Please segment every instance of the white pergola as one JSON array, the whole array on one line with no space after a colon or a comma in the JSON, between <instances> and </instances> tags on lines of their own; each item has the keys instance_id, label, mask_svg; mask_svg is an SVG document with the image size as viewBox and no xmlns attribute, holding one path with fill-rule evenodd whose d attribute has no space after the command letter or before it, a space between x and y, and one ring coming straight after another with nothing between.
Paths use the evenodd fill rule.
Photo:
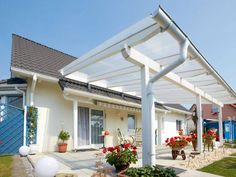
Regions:
<instances>
[{"instance_id":1,"label":"white pergola","mask_svg":"<svg viewBox=\"0 0 236 177\"><path fill-rule=\"evenodd\" d=\"M143 157L143 165L148 164L152 165L155 164L155 141L154 137L155 131L154 123L155 119L155 113L154 100L163 103L172 103L191 104L196 103L198 114L198 150L202 151L202 115L201 104L206 103L210 103L219 106L219 125L220 143L223 143L222 113L221 108L224 104L236 102L236 94L201 54L185 34L176 24L164 10L160 7L156 12L106 41L100 45L66 66L61 71L62 75L81 81L134 95L142 98L142 117L143 137L150 137L148 138L143 138L143 145L142 149Z\"/></svg>"}]
</instances>

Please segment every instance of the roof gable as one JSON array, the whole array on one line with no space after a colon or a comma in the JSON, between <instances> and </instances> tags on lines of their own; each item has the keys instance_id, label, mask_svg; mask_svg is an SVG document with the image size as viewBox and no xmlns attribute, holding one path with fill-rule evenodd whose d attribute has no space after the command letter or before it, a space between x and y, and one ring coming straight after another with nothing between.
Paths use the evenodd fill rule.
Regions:
<instances>
[{"instance_id":1,"label":"roof gable","mask_svg":"<svg viewBox=\"0 0 236 177\"><path fill-rule=\"evenodd\" d=\"M12 37L12 54L11 67L22 69L29 71L38 73L50 76L57 78L59 78L61 75L58 71L63 67L71 62L77 58L54 49L38 43L28 39L15 34L13 34Z\"/></svg>"}]
</instances>

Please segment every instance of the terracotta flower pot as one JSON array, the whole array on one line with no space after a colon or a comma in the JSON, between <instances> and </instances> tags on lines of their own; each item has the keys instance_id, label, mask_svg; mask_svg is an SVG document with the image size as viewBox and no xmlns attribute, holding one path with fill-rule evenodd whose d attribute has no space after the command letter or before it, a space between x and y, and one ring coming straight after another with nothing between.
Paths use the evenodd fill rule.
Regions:
<instances>
[{"instance_id":1,"label":"terracotta flower pot","mask_svg":"<svg viewBox=\"0 0 236 177\"><path fill-rule=\"evenodd\" d=\"M65 153L67 150L67 144L65 143L62 143L58 144L58 152L63 153Z\"/></svg>"},{"instance_id":2,"label":"terracotta flower pot","mask_svg":"<svg viewBox=\"0 0 236 177\"><path fill-rule=\"evenodd\" d=\"M115 165L116 171L118 173L128 168L129 168L130 164L125 164L123 165Z\"/></svg>"}]
</instances>

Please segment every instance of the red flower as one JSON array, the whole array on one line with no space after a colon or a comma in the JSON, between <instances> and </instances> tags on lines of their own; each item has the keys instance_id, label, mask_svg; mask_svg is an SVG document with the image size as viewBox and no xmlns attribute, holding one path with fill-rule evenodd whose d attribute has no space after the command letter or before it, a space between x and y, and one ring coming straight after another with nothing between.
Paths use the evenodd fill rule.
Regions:
<instances>
[{"instance_id":1,"label":"red flower","mask_svg":"<svg viewBox=\"0 0 236 177\"><path fill-rule=\"evenodd\" d=\"M137 151L135 150L131 151L133 152L133 154L137 155Z\"/></svg>"},{"instance_id":2,"label":"red flower","mask_svg":"<svg viewBox=\"0 0 236 177\"><path fill-rule=\"evenodd\" d=\"M108 151L111 152L112 152L116 149L112 147L108 147Z\"/></svg>"},{"instance_id":3,"label":"red flower","mask_svg":"<svg viewBox=\"0 0 236 177\"><path fill-rule=\"evenodd\" d=\"M120 146L119 145L114 148L118 151L116 152L120 152Z\"/></svg>"},{"instance_id":4,"label":"red flower","mask_svg":"<svg viewBox=\"0 0 236 177\"><path fill-rule=\"evenodd\" d=\"M105 153L107 152L107 149L105 147L102 152Z\"/></svg>"},{"instance_id":5,"label":"red flower","mask_svg":"<svg viewBox=\"0 0 236 177\"><path fill-rule=\"evenodd\" d=\"M123 145L126 150L128 148L132 145L128 143Z\"/></svg>"},{"instance_id":6,"label":"red flower","mask_svg":"<svg viewBox=\"0 0 236 177\"><path fill-rule=\"evenodd\" d=\"M137 146L136 148L134 145L133 150L137 150Z\"/></svg>"},{"instance_id":7,"label":"red flower","mask_svg":"<svg viewBox=\"0 0 236 177\"><path fill-rule=\"evenodd\" d=\"M193 140L189 137L188 137L185 139L189 142L191 142Z\"/></svg>"},{"instance_id":8,"label":"red flower","mask_svg":"<svg viewBox=\"0 0 236 177\"><path fill-rule=\"evenodd\" d=\"M109 135L109 131L106 130L104 133L104 136Z\"/></svg>"},{"instance_id":9,"label":"red flower","mask_svg":"<svg viewBox=\"0 0 236 177\"><path fill-rule=\"evenodd\" d=\"M165 143L168 143L169 142L169 138L168 137L165 141Z\"/></svg>"}]
</instances>

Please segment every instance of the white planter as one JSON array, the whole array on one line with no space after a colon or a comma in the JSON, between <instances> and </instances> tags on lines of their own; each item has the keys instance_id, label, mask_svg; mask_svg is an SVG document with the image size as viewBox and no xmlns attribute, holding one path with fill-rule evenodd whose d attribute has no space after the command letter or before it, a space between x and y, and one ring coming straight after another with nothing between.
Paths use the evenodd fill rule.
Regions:
<instances>
[{"instance_id":1,"label":"white planter","mask_svg":"<svg viewBox=\"0 0 236 177\"><path fill-rule=\"evenodd\" d=\"M113 136L109 135L105 135L107 136L104 136L104 145L106 148L109 147L113 147Z\"/></svg>"},{"instance_id":2,"label":"white planter","mask_svg":"<svg viewBox=\"0 0 236 177\"><path fill-rule=\"evenodd\" d=\"M29 154L32 155L37 154L39 151L39 145L35 144L31 144L30 146L29 144L30 150Z\"/></svg>"}]
</instances>

